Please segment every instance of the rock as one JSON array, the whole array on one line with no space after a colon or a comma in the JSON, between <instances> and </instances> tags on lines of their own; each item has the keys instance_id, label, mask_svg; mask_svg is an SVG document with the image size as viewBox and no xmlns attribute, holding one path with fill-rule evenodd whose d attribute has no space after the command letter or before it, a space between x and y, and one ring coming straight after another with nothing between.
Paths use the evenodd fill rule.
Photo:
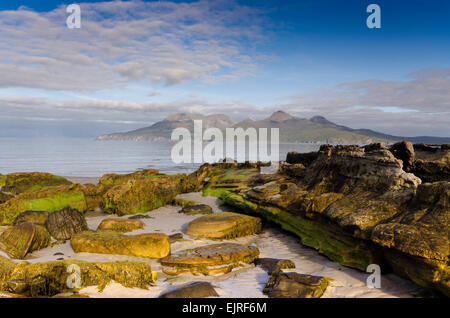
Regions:
<instances>
[{"instance_id":1,"label":"rock","mask_svg":"<svg viewBox=\"0 0 450 318\"><path fill-rule=\"evenodd\" d=\"M186 234L194 237L198 237L218 240L235 238L255 234L261 231L262 224L260 219L258 218L231 212L220 212L209 215L200 217L190 222L187 227Z\"/></svg>"},{"instance_id":2,"label":"rock","mask_svg":"<svg viewBox=\"0 0 450 318\"><path fill-rule=\"evenodd\" d=\"M28 285L25 280L21 279L16 279L18 280L11 280L7 282L8 287L11 292L18 294L22 294L27 291L29 286Z\"/></svg>"},{"instance_id":3,"label":"rock","mask_svg":"<svg viewBox=\"0 0 450 318\"><path fill-rule=\"evenodd\" d=\"M150 178L158 175L159 171L155 169L147 169L143 170L128 174L124 174L120 175L116 174L107 174L103 175L101 179L99 181L99 185L111 186L118 185L126 183L130 180L144 178Z\"/></svg>"},{"instance_id":4,"label":"rock","mask_svg":"<svg viewBox=\"0 0 450 318\"><path fill-rule=\"evenodd\" d=\"M162 258L166 256L170 253L170 241L168 235L156 233L152 234L129 235L125 235L112 231L100 231L96 232L90 231L86 231L75 235L70 240L73 250L77 253L84 252L93 253L126 255L147 258Z\"/></svg>"},{"instance_id":5,"label":"rock","mask_svg":"<svg viewBox=\"0 0 450 318\"><path fill-rule=\"evenodd\" d=\"M258 215L278 224L284 229L299 236L303 244L314 248L336 262L365 271L369 264L377 264L384 268L391 268L399 275L409 278L421 286L439 291L450 296L450 277L448 263L449 251L450 189L448 185L450 181L449 167L450 155L448 146L414 145L413 150L408 142L388 147L378 143L365 146L337 146L323 145L311 161L306 162L302 156L291 160L292 164L282 163L279 173L264 177L248 168L225 168L220 164L212 166L211 179L203 192L219 197L224 203L252 215ZM232 190L222 187L223 179L228 179L232 175L242 175L238 188Z\"/></svg>"},{"instance_id":6,"label":"rock","mask_svg":"<svg viewBox=\"0 0 450 318\"><path fill-rule=\"evenodd\" d=\"M9 228L0 235L0 249L4 251L12 258L19 259L23 259L27 253L47 247L50 243L50 235L46 229L42 226L27 222L24 222Z\"/></svg>"},{"instance_id":7,"label":"rock","mask_svg":"<svg viewBox=\"0 0 450 318\"><path fill-rule=\"evenodd\" d=\"M127 218L131 220L147 219L151 219L152 217L148 215L142 214L136 214L138 215L133 215Z\"/></svg>"},{"instance_id":8,"label":"rock","mask_svg":"<svg viewBox=\"0 0 450 318\"><path fill-rule=\"evenodd\" d=\"M104 219L99 225L97 229L98 230L107 230L119 232L129 232L137 229L141 229L144 228L145 224L140 221L136 220L110 219Z\"/></svg>"},{"instance_id":9,"label":"rock","mask_svg":"<svg viewBox=\"0 0 450 318\"><path fill-rule=\"evenodd\" d=\"M325 277L316 276L294 273L277 273L270 278L263 291L266 294L271 298L320 298L325 291L329 283L329 279Z\"/></svg>"},{"instance_id":10,"label":"rock","mask_svg":"<svg viewBox=\"0 0 450 318\"><path fill-rule=\"evenodd\" d=\"M87 207L84 195L81 185L77 184L73 185L53 187L37 190L30 190L15 197L0 205L0 223L4 225L9 225L13 223L15 219L20 213L31 210L36 211L54 212L69 207L76 209L81 212L86 211Z\"/></svg>"},{"instance_id":11,"label":"rock","mask_svg":"<svg viewBox=\"0 0 450 318\"><path fill-rule=\"evenodd\" d=\"M67 208L62 209L62 210L49 214L48 220L46 221L45 225L51 236L58 240L66 240L71 238L74 234L89 230L85 219L83 215L75 209Z\"/></svg>"},{"instance_id":12,"label":"rock","mask_svg":"<svg viewBox=\"0 0 450 318\"><path fill-rule=\"evenodd\" d=\"M12 173L5 176L3 183L2 188L8 189L15 194L19 194L31 190L46 189L44 188L73 184L66 179L62 177L56 176L48 173L34 172L26 173L20 172L18 173Z\"/></svg>"},{"instance_id":13,"label":"rock","mask_svg":"<svg viewBox=\"0 0 450 318\"><path fill-rule=\"evenodd\" d=\"M186 215L207 214L212 214L213 212L212 208L209 206L205 204L197 204L195 205L188 205L183 207L179 212L179 213L188 214Z\"/></svg>"},{"instance_id":14,"label":"rock","mask_svg":"<svg viewBox=\"0 0 450 318\"><path fill-rule=\"evenodd\" d=\"M48 212L40 211L27 211L20 213L16 218L13 223L13 225L16 225L24 222L28 222L33 223L39 225L45 226L45 222L47 221L49 214Z\"/></svg>"},{"instance_id":15,"label":"rock","mask_svg":"<svg viewBox=\"0 0 450 318\"><path fill-rule=\"evenodd\" d=\"M130 180L126 183L115 186L108 190L104 196L103 207L105 212L120 215L118 216L140 213L144 213L160 207L169 202L180 192L180 176L156 176L152 178L136 179Z\"/></svg>"},{"instance_id":16,"label":"rock","mask_svg":"<svg viewBox=\"0 0 450 318\"><path fill-rule=\"evenodd\" d=\"M0 191L0 204L4 203L9 200L15 197L14 196L14 195Z\"/></svg>"},{"instance_id":17,"label":"rock","mask_svg":"<svg viewBox=\"0 0 450 318\"><path fill-rule=\"evenodd\" d=\"M102 184L96 185L90 184L86 184L81 189L84 194L86 202L86 207L87 211L95 211L100 210L102 205L103 199L103 197L107 191L112 187L110 186L106 186Z\"/></svg>"},{"instance_id":18,"label":"rock","mask_svg":"<svg viewBox=\"0 0 450 318\"><path fill-rule=\"evenodd\" d=\"M184 238L183 239L183 234L181 233L174 233L176 234L169 235L170 242L172 243L183 240Z\"/></svg>"},{"instance_id":19,"label":"rock","mask_svg":"<svg viewBox=\"0 0 450 318\"><path fill-rule=\"evenodd\" d=\"M158 298L198 298L215 297L219 297L213 286L208 282L193 282L183 286L182 286L174 290L164 294Z\"/></svg>"},{"instance_id":20,"label":"rock","mask_svg":"<svg viewBox=\"0 0 450 318\"><path fill-rule=\"evenodd\" d=\"M161 263L163 266L163 272L170 275L176 275L184 273L201 274L208 275L229 273L234 268L240 266L244 263L251 264L259 255L259 250L253 246L247 246L231 243L223 243L204 246L179 252L161 259Z\"/></svg>"},{"instance_id":21,"label":"rock","mask_svg":"<svg viewBox=\"0 0 450 318\"><path fill-rule=\"evenodd\" d=\"M301 153L293 152L288 152L286 159L286 162L290 164L302 164L303 166L307 166L309 165L316 160L318 156L318 152Z\"/></svg>"},{"instance_id":22,"label":"rock","mask_svg":"<svg viewBox=\"0 0 450 318\"><path fill-rule=\"evenodd\" d=\"M403 162L403 169L406 171L410 171L410 169L414 166L415 154L414 148L412 143L410 142L403 141L393 145L390 147L390 151L392 152L395 157Z\"/></svg>"},{"instance_id":23,"label":"rock","mask_svg":"<svg viewBox=\"0 0 450 318\"><path fill-rule=\"evenodd\" d=\"M81 278L80 283L82 288L90 286L98 286L100 292L112 281L119 283L125 287L132 288L136 287L146 289L155 281L154 275L149 264L145 262L132 262L128 261L116 262L98 262L92 263L84 261L74 260L62 260L30 264L25 262L15 265L12 271L9 271L7 276L3 277L2 281L7 281L6 286L10 285L18 287L29 296L33 297L46 296L51 296L73 290L68 287L67 282L70 276L79 268Z\"/></svg>"},{"instance_id":24,"label":"rock","mask_svg":"<svg viewBox=\"0 0 450 318\"><path fill-rule=\"evenodd\" d=\"M284 269L290 269L295 268L295 263L290 260L285 259L263 258L259 258L255 260L255 265L258 265L268 272L269 275L275 274L281 272L283 268Z\"/></svg>"},{"instance_id":25,"label":"rock","mask_svg":"<svg viewBox=\"0 0 450 318\"><path fill-rule=\"evenodd\" d=\"M197 202L192 200L188 200L183 198L176 198L170 203L173 205L185 207L183 206L195 205L199 203Z\"/></svg>"}]
</instances>

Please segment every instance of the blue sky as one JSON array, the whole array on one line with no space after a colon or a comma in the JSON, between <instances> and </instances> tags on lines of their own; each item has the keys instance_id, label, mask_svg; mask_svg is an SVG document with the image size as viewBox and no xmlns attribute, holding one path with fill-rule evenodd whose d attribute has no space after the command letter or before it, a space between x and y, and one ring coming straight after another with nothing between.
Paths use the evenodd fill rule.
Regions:
<instances>
[{"instance_id":1,"label":"blue sky","mask_svg":"<svg viewBox=\"0 0 450 318\"><path fill-rule=\"evenodd\" d=\"M65 27L65 6L75 1L6 1L0 2L0 55L0 125L5 128L2 135L93 135L145 126L176 112L225 113L236 119L262 119L279 108L302 118L322 115L335 122L357 128L368 128L398 135L426 135L449 136L450 108L450 1L331 1L173 1L113 1L80 1L82 28L70 30ZM369 29L366 25L366 7L373 2L381 7L381 29Z\"/></svg>"}]
</instances>

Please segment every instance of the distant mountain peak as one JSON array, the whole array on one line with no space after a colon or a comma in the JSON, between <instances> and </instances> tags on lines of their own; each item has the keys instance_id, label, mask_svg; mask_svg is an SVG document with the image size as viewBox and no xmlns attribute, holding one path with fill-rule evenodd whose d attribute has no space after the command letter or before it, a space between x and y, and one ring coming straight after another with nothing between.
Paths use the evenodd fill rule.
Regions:
<instances>
[{"instance_id":1,"label":"distant mountain peak","mask_svg":"<svg viewBox=\"0 0 450 318\"><path fill-rule=\"evenodd\" d=\"M270 120L280 122L282 122L291 119L296 118L291 115L283 111L280 110L275 112L267 119Z\"/></svg>"},{"instance_id":2,"label":"distant mountain peak","mask_svg":"<svg viewBox=\"0 0 450 318\"><path fill-rule=\"evenodd\" d=\"M323 124L328 124L332 123L323 116L317 115L319 116L314 116L311 118L310 119L311 122Z\"/></svg>"}]
</instances>

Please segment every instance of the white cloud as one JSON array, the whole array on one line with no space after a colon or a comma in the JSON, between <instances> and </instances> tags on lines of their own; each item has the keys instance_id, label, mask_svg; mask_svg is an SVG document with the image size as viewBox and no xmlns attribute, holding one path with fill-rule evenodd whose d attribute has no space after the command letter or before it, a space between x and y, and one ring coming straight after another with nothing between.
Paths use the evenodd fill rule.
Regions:
<instances>
[{"instance_id":1,"label":"white cloud","mask_svg":"<svg viewBox=\"0 0 450 318\"><path fill-rule=\"evenodd\" d=\"M201 80L206 82L235 79L252 73L255 68L255 57L248 55L242 43L251 43L261 38L260 17L257 11L230 1L201 1L189 3L121 1L94 3L81 3L82 29L68 29L65 24L67 15L64 5L50 12L38 13L25 8L14 11L0 11L0 87L26 87L59 90L94 90L113 87L135 80L145 80L171 85L193 80Z\"/></svg>"}]
</instances>

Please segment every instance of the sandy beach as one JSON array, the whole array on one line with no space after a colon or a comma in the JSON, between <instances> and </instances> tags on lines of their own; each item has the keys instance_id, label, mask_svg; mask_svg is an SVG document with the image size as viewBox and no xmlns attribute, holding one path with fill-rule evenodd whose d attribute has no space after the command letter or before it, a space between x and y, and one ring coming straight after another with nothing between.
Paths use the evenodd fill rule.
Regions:
<instances>
[{"instance_id":1,"label":"sandy beach","mask_svg":"<svg viewBox=\"0 0 450 318\"><path fill-rule=\"evenodd\" d=\"M260 257L266 257L292 260L297 265L295 269L284 270L301 273L328 277L332 280L323 297L329 298L354 297L412 297L421 292L421 288L409 281L392 274L382 275L381 288L377 289L366 287L366 280L369 274L343 266L328 259L312 249L302 246L298 238L282 231L275 227L267 227L259 234L232 240L232 242L250 245L255 244L261 252ZM46 248L27 255L26 261L32 263L56 260L60 258L90 261L104 261L137 260L149 263L158 276L156 283L147 290L136 288L126 288L117 283L110 283L100 294L96 286L84 288L78 292L93 297L134 297L153 298L172 290L179 286L195 281L206 281L212 283L220 297L251 297L260 298L267 297L262 291L269 278L267 272L260 267L252 264L237 268L227 274L216 276L209 276L185 274L174 276L167 275L162 272L160 261L119 255L84 253L74 253L69 241L63 244ZM126 233L130 235L145 233L164 233L168 235L183 232L188 223L199 216L192 216L178 213L181 207L168 205L146 213L150 218L140 220L145 223L145 228ZM206 239L195 239L184 234L184 240L171 244L172 253L186 249L216 243ZM213 197L204 197L199 193L190 193L177 196L183 198L210 205L214 212L224 211L219 205L219 200ZM85 215L90 229L95 230L103 219L118 216L113 216L99 212L89 212ZM0 251L0 255L7 257L6 253ZM63 294L59 296L67 296L71 294ZM84 178L85 181L93 181Z\"/></svg>"}]
</instances>

